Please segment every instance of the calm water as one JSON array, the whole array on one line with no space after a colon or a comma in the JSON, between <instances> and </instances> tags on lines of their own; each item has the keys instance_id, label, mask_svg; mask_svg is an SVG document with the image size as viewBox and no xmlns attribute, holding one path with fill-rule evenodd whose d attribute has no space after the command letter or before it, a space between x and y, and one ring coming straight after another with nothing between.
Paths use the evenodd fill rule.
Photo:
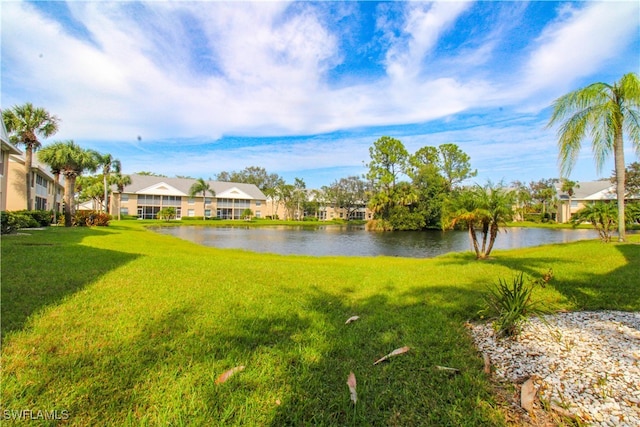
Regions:
<instances>
[{"instance_id":1,"label":"calm water","mask_svg":"<svg viewBox=\"0 0 640 427\"><path fill-rule=\"evenodd\" d=\"M171 235L203 245L221 248L235 248L261 252L322 256L336 255L345 256L376 256L380 255L419 258L427 258L450 252L472 251L467 232L458 231L443 232L439 231L375 232L366 231L363 226L349 226L329 225L313 228L282 226L256 227L209 227L187 226L154 228L156 232ZM596 230L551 229L533 228L510 228L498 235L493 249L508 249L533 246L550 243L560 243L598 238Z\"/></svg>"}]
</instances>

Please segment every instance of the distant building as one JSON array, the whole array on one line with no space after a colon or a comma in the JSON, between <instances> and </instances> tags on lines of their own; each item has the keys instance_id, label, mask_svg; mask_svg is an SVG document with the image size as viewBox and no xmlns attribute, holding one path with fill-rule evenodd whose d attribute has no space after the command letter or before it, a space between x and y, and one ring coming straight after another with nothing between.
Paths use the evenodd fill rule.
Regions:
<instances>
[{"instance_id":1,"label":"distant building","mask_svg":"<svg viewBox=\"0 0 640 427\"><path fill-rule=\"evenodd\" d=\"M561 223L565 223L569 221L572 215L584 207L597 201L617 201L615 185L608 180L594 181L578 182L573 189L573 195L569 196L567 192L561 191L562 183L556 183L555 188L557 193L558 201L557 222ZM635 200L640 198L636 196L631 198Z\"/></svg>"},{"instance_id":2,"label":"distant building","mask_svg":"<svg viewBox=\"0 0 640 427\"><path fill-rule=\"evenodd\" d=\"M164 208L171 207L176 210L176 219L181 219L185 217L199 217L229 219L242 219L244 210L250 209L256 218L264 217L264 211L266 207L266 196L253 184L213 181L206 181L215 195L200 193L191 198L188 191L197 180L184 178L172 178L133 174L130 176L132 183L124 188L121 194L114 188L111 200L111 212L116 217L119 210L122 215L132 215L142 219L155 219L159 211Z\"/></svg>"}]
</instances>

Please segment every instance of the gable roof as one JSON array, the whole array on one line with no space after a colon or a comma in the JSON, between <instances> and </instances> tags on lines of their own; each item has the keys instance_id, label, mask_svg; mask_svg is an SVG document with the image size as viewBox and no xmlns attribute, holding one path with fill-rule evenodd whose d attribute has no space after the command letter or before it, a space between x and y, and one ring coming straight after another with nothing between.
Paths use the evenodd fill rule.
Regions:
<instances>
[{"instance_id":1,"label":"gable roof","mask_svg":"<svg viewBox=\"0 0 640 427\"><path fill-rule=\"evenodd\" d=\"M173 178L133 174L130 175L132 183L124 188L123 193L136 194L169 195L189 197L189 189L198 180L186 178ZM215 193L217 198L228 198L243 199L266 200L266 196L253 184L240 183L216 181L206 181Z\"/></svg>"},{"instance_id":2,"label":"gable roof","mask_svg":"<svg viewBox=\"0 0 640 427\"><path fill-rule=\"evenodd\" d=\"M572 200L615 200L616 198L615 185L607 180L602 180L600 181L592 181L578 182L574 189L574 193L571 197ZM557 182L555 185L558 196L560 200L569 200L569 195L565 192L561 192L562 184Z\"/></svg>"}]
</instances>

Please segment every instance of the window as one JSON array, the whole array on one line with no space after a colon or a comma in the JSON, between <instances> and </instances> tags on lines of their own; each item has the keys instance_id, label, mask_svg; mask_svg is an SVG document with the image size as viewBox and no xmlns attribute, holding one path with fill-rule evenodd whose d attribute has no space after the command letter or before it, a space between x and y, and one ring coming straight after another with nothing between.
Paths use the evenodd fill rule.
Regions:
<instances>
[{"instance_id":1,"label":"window","mask_svg":"<svg viewBox=\"0 0 640 427\"><path fill-rule=\"evenodd\" d=\"M195 215L195 210L193 209L188 209L188 217L194 217Z\"/></svg>"},{"instance_id":2,"label":"window","mask_svg":"<svg viewBox=\"0 0 640 427\"><path fill-rule=\"evenodd\" d=\"M195 199L193 198L189 198L188 200L188 204L191 205L195 204Z\"/></svg>"},{"instance_id":3,"label":"window","mask_svg":"<svg viewBox=\"0 0 640 427\"><path fill-rule=\"evenodd\" d=\"M123 215L128 215L128 208L126 207L121 207L120 210L120 214Z\"/></svg>"},{"instance_id":4,"label":"window","mask_svg":"<svg viewBox=\"0 0 640 427\"><path fill-rule=\"evenodd\" d=\"M257 210L255 214L256 219L257 218L261 218L261 211Z\"/></svg>"},{"instance_id":5,"label":"window","mask_svg":"<svg viewBox=\"0 0 640 427\"><path fill-rule=\"evenodd\" d=\"M35 199L35 209L38 210L46 210L47 208L47 199L45 198L40 197L36 196Z\"/></svg>"},{"instance_id":6,"label":"window","mask_svg":"<svg viewBox=\"0 0 640 427\"><path fill-rule=\"evenodd\" d=\"M256 200L255 202L255 206L257 207L261 206L261 202L260 200Z\"/></svg>"},{"instance_id":7,"label":"window","mask_svg":"<svg viewBox=\"0 0 640 427\"><path fill-rule=\"evenodd\" d=\"M124 202L128 202L129 200L129 194L121 194L121 201Z\"/></svg>"},{"instance_id":8,"label":"window","mask_svg":"<svg viewBox=\"0 0 640 427\"><path fill-rule=\"evenodd\" d=\"M208 197L206 198L205 199L205 204L210 205L212 202L212 198Z\"/></svg>"},{"instance_id":9,"label":"window","mask_svg":"<svg viewBox=\"0 0 640 427\"><path fill-rule=\"evenodd\" d=\"M206 209L205 212L205 217L211 217L211 209Z\"/></svg>"}]
</instances>

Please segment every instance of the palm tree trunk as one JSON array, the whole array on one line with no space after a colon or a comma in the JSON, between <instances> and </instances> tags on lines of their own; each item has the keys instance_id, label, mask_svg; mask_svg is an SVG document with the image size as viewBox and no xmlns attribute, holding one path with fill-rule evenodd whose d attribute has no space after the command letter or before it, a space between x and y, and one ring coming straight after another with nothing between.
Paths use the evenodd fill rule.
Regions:
<instances>
[{"instance_id":1,"label":"palm tree trunk","mask_svg":"<svg viewBox=\"0 0 640 427\"><path fill-rule=\"evenodd\" d=\"M65 203L64 209L65 219L65 227L72 227L72 216L74 211L73 206L73 197L75 186L76 176L72 173L68 174L65 174L65 193L64 197Z\"/></svg>"},{"instance_id":2,"label":"palm tree trunk","mask_svg":"<svg viewBox=\"0 0 640 427\"><path fill-rule=\"evenodd\" d=\"M108 199L107 174L103 173L104 196L104 212L109 214Z\"/></svg>"},{"instance_id":3,"label":"palm tree trunk","mask_svg":"<svg viewBox=\"0 0 640 427\"><path fill-rule=\"evenodd\" d=\"M30 211L33 209L32 193L31 182L31 171L32 167L33 151L31 145L26 145L25 156L25 172L26 194L26 209Z\"/></svg>"},{"instance_id":4,"label":"palm tree trunk","mask_svg":"<svg viewBox=\"0 0 640 427\"><path fill-rule=\"evenodd\" d=\"M53 208L53 224L57 225L57 197L59 181L60 174L55 172L54 177L54 187Z\"/></svg>"},{"instance_id":5,"label":"palm tree trunk","mask_svg":"<svg viewBox=\"0 0 640 427\"><path fill-rule=\"evenodd\" d=\"M477 238L473 224L470 223L468 226L469 235L472 242L473 247L476 254L476 258L481 258L480 252L479 250Z\"/></svg>"},{"instance_id":6,"label":"palm tree trunk","mask_svg":"<svg viewBox=\"0 0 640 427\"><path fill-rule=\"evenodd\" d=\"M616 129L614 137L614 156L616 179L616 192L618 211L618 240L621 242L625 241L626 237L625 220L625 173L624 150L623 144L622 121L619 121L619 124Z\"/></svg>"}]
</instances>

